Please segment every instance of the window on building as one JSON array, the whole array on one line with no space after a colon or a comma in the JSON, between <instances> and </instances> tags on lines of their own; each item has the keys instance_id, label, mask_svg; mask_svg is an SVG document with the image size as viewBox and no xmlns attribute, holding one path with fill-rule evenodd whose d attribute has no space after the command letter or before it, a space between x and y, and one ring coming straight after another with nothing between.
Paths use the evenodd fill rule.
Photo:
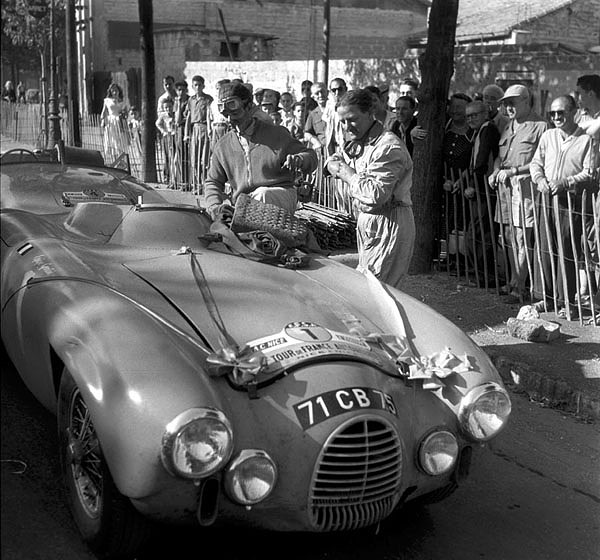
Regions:
<instances>
[{"instance_id":1,"label":"window on building","mask_svg":"<svg viewBox=\"0 0 600 560\"><path fill-rule=\"evenodd\" d=\"M219 56L223 58L230 58L229 50L226 41L221 41L220 45L220 49ZM230 42L229 44L231 48L232 54L233 59L239 59L239 50L240 42Z\"/></svg>"}]
</instances>

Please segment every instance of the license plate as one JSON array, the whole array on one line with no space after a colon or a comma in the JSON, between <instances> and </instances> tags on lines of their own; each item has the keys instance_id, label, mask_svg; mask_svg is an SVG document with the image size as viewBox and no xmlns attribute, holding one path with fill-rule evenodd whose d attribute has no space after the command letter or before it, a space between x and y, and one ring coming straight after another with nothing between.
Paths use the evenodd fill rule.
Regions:
<instances>
[{"instance_id":1,"label":"license plate","mask_svg":"<svg viewBox=\"0 0 600 560\"><path fill-rule=\"evenodd\" d=\"M294 410L299 421L304 430L312 427L328 419L344 413L353 412L370 409L384 410L397 417L397 410L391 395L375 389L366 387L349 387L323 393L294 405Z\"/></svg>"}]
</instances>

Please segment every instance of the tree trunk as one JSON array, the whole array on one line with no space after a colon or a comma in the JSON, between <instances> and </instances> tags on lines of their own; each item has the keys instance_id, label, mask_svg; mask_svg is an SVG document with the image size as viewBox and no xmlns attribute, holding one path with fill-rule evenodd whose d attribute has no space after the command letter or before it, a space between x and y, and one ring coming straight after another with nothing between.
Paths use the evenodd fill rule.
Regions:
<instances>
[{"instance_id":1,"label":"tree trunk","mask_svg":"<svg viewBox=\"0 0 600 560\"><path fill-rule=\"evenodd\" d=\"M153 11L152 0L138 0L138 6L140 26L140 46L143 58L142 65L142 102L141 111L143 124L142 129L142 181L147 182L157 182L155 146L155 122L157 117L155 87L155 60L153 34Z\"/></svg>"},{"instance_id":2,"label":"tree trunk","mask_svg":"<svg viewBox=\"0 0 600 560\"><path fill-rule=\"evenodd\" d=\"M429 132L425 141L415 141L413 157L414 161L412 194L414 207L416 230L415 250L411 265L411 273L425 273L431 269L435 251L440 250L435 245L435 233L439 228L441 214L439 205L442 173L442 151L444 128L446 120L446 103L448 96L449 86L454 67L454 47L459 0L433 0L429 18L427 46L419 61L422 80L418 95L418 124Z\"/></svg>"}]
</instances>

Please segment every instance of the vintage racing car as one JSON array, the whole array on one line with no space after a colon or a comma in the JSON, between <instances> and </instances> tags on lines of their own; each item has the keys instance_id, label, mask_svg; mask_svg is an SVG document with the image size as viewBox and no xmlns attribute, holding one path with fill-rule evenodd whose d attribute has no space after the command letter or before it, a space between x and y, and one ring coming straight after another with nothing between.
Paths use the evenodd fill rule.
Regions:
<instances>
[{"instance_id":1,"label":"vintage racing car","mask_svg":"<svg viewBox=\"0 0 600 560\"><path fill-rule=\"evenodd\" d=\"M72 513L85 541L105 557L133 556L155 522L198 524L202 527L235 524L280 531L324 532L353 530L376 524L411 499L439 500L451 493L468 470L473 448L495 437L506 424L511 408L509 397L490 359L458 328L422 303L326 256L313 253L302 268L248 259L211 231L211 221L200 205L175 200L176 192L145 186L123 170L105 167L99 153L72 149L55 152L10 151L1 157L1 271L2 341L22 380L41 403L57 415L61 463Z\"/></svg>"}]
</instances>

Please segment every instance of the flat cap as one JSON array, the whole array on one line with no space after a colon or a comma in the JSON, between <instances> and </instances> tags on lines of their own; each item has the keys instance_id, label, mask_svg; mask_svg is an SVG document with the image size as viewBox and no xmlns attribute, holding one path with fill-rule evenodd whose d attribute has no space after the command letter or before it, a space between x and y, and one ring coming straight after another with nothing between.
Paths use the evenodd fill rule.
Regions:
<instances>
[{"instance_id":1,"label":"flat cap","mask_svg":"<svg viewBox=\"0 0 600 560\"><path fill-rule=\"evenodd\" d=\"M530 96L529 90L526 86L519 84L515 84L508 87L504 95L500 100L505 100L511 98L520 98L524 100L529 100Z\"/></svg>"},{"instance_id":2,"label":"flat cap","mask_svg":"<svg viewBox=\"0 0 600 560\"><path fill-rule=\"evenodd\" d=\"M222 85L219 89L218 93L218 97L219 101L223 101L232 97L237 97L244 101L250 100L252 96L251 92L243 84L235 83L227 83Z\"/></svg>"}]
</instances>

